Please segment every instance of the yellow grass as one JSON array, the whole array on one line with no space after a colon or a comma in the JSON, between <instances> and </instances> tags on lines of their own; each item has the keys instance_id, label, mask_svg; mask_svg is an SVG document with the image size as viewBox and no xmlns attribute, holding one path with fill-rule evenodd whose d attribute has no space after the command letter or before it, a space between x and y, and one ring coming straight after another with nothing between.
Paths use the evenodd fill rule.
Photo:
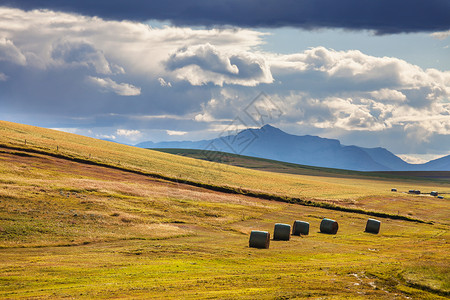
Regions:
<instances>
[{"instance_id":1,"label":"yellow grass","mask_svg":"<svg viewBox=\"0 0 450 300\"><path fill-rule=\"evenodd\" d=\"M308 298L349 299L443 299L448 295L448 257L449 225L438 223L434 225L382 218L381 232L377 235L363 233L367 216L221 193L104 167L83 164L39 154L23 156L24 152L3 149L0 153L0 298L9 299L98 298L111 299L300 299ZM274 223L291 223L298 219L310 222L310 235L302 237L294 237L288 242L271 241L270 248L266 250L248 248L248 240L251 230L266 230L273 233ZM328 235L317 232L323 216L339 221L338 235Z\"/></svg>"},{"instance_id":2,"label":"yellow grass","mask_svg":"<svg viewBox=\"0 0 450 300\"><path fill-rule=\"evenodd\" d=\"M434 197L420 198L428 203L427 207L422 207L420 215L415 208L411 209L410 203L418 197L405 194L394 194L389 190L394 186L400 191L407 191L411 189L419 189L425 191L437 190L441 192L450 193L450 183L412 179L397 179L360 176L342 176L320 172L318 176L310 175L292 175L258 171L199 160L143 149L42 128L8 122L0 121L0 145L29 149L39 150L74 158L80 158L113 166L150 173L157 174L176 179L205 183L217 186L226 186L273 194L295 197L307 200L328 202L366 209L373 209L373 201L377 202L377 210L395 214L402 214L420 218L433 219L432 213L443 214L438 208L446 201L439 200Z\"/></svg>"}]
</instances>

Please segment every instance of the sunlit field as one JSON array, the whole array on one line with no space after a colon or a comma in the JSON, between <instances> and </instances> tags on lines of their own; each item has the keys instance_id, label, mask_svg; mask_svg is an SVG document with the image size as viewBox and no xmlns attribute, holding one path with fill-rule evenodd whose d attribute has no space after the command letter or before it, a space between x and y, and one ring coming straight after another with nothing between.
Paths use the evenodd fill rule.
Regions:
<instances>
[{"instance_id":1,"label":"sunlit field","mask_svg":"<svg viewBox=\"0 0 450 300\"><path fill-rule=\"evenodd\" d=\"M0 122L0 193L0 298L72 298L237 299L293 299L297 298L360 299L447 299L450 293L449 256L449 211L448 196L441 200L434 197L390 192L390 188L449 191L449 182L422 179L384 178L353 174L346 176L333 172L304 175L279 174L223 165L102 141L65 133L4 122ZM381 229L379 235L363 232L369 215L273 201L209 189L208 185L230 187L293 197L374 211L411 216L411 221L380 217ZM256 249L247 247L251 230L265 230L272 234L275 223L292 224L296 219L310 222L310 231L308 236L292 236L290 241L270 241L270 249ZM320 221L325 217L339 221L339 232L335 235L319 233ZM205 187L193 186L193 182L205 183ZM415 217L428 223L416 222Z\"/></svg>"},{"instance_id":2,"label":"sunlit field","mask_svg":"<svg viewBox=\"0 0 450 300\"><path fill-rule=\"evenodd\" d=\"M239 192L242 189L259 193L270 194L299 198L308 201L333 203L339 205L364 209L376 209L385 213L406 215L425 220L432 220L432 214L441 215L446 212L439 209L445 201L433 197L419 198L415 196L404 194L393 194L390 189L394 187L401 191L406 192L411 189L417 189L428 193L434 190L450 194L450 181L438 181L396 178L385 178L377 176L363 176L354 171L350 176L332 172L326 172L322 169L316 172L307 171L305 175L284 174L271 172L265 172L168 154L99 140L52 130L0 121L0 144L11 147L41 151L66 158L74 159L141 172L146 174L161 176L166 179L191 182L217 187L228 187ZM426 206L420 205L425 198L427 202ZM411 210L412 205L417 210ZM375 201L376 207L372 206Z\"/></svg>"}]
</instances>

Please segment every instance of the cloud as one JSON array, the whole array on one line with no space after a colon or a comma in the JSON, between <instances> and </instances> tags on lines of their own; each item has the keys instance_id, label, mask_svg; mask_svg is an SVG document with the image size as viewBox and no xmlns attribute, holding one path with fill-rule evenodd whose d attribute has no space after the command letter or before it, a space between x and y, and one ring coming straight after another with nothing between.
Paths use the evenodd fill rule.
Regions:
<instances>
[{"instance_id":1,"label":"cloud","mask_svg":"<svg viewBox=\"0 0 450 300\"><path fill-rule=\"evenodd\" d=\"M380 114L383 113L383 107L381 106L376 107L372 106L374 103L370 101L358 100L350 98L345 99L333 97L331 98L327 98L323 100L323 104L330 110L331 116L324 122L317 122L316 126L324 128L339 128L350 131L354 130L373 131L379 131L385 129L388 125L384 122L383 118L379 118Z\"/></svg>"},{"instance_id":2,"label":"cloud","mask_svg":"<svg viewBox=\"0 0 450 300\"><path fill-rule=\"evenodd\" d=\"M243 93L240 94L240 98L235 98L232 92L230 93L229 89L223 89L221 93L218 97L213 98L206 102L201 105L202 108L201 113L195 114L194 120L198 122L212 122L229 123L240 114L238 113L243 110L246 104L243 100L249 100Z\"/></svg>"},{"instance_id":3,"label":"cloud","mask_svg":"<svg viewBox=\"0 0 450 300\"><path fill-rule=\"evenodd\" d=\"M139 135L142 133L138 130L131 130L121 129L117 129L116 134L120 136L130 137L138 135Z\"/></svg>"},{"instance_id":4,"label":"cloud","mask_svg":"<svg viewBox=\"0 0 450 300\"><path fill-rule=\"evenodd\" d=\"M288 108L287 111L288 118L299 120L300 124L325 129L339 129L349 131L382 131L399 126L405 129L405 133L410 131L410 134L415 135L419 132L422 139L435 134L439 134L446 135L450 134L450 112L448 103L435 102L429 107L413 107L406 104L397 104L387 103L374 99L367 98L363 96L354 95L350 98L328 97L320 99L311 99L308 95L296 94L292 94L285 98L285 104ZM297 115L301 117L296 118Z\"/></svg>"},{"instance_id":5,"label":"cloud","mask_svg":"<svg viewBox=\"0 0 450 300\"><path fill-rule=\"evenodd\" d=\"M422 164L427 162L431 160L437 159L442 157L442 155L430 154L397 154L397 156L398 156L405 161L412 164Z\"/></svg>"},{"instance_id":6,"label":"cloud","mask_svg":"<svg viewBox=\"0 0 450 300\"><path fill-rule=\"evenodd\" d=\"M63 64L76 65L80 65L88 67L92 67L98 74L111 74L112 72L109 63L101 51L97 50L94 46L88 43L80 42L73 42L66 41L62 42L59 42L53 46L51 57L56 60Z\"/></svg>"},{"instance_id":7,"label":"cloud","mask_svg":"<svg viewBox=\"0 0 450 300\"><path fill-rule=\"evenodd\" d=\"M450 30L446 30L448 31L435 32L430 35L435 38L440 40L444 40L448 38L450 35Z\"/></svg>"},{"instance_id":8,"label":"cloud","mask_svg":"<svg viewBox=\"0 0 450 300\"><path fill-rule=\"evenodd\" d=\"M27 61L26 58L20 50L16 47L12 41L5 38L0 38L0 61L6 61L19 65L26 65Z\"/></svg>"},{"instance_id":9,"label":"cloud","mask_svg":"<svg viewBox=\"0 0 450 300\"><path fill-rule=\"evenodd\" d=\"M375 90L377 91L370 92L370 94L374 99L382 101L383 101L404 102L407 98L406 97L402 92L385 88L386 89Z\"/></svg>"},{"instance_id":10,"label":"cloud","mask_svg":"<svg viewBox=\"0 0 450 300\"><path fill-rule=\"evenodd\" d=\"M175 25L202 25L206 26L221 25L229 25L241 27L279 27L288 26L307 29L322 28L340 28L358 30L373 30L380 34L401 32L440 31L448 30L450 25L450 3L445 0L411 0L407 2L400 0L382 0L372 1L350 0L317 0L313 1L303 0L294 1L290 0L217 0L213 1L205 0L184 1L180 0L154 1L128 0L126 3L120 0L98 1L93 6L90 0L71 1L62 3L58 0L5 0L4 4L28 10L44 8L59 11L73 12L91 16L99 16L103 18L120 20L124 19L142 21L153 19L160 20L169 20Z\"/></svg>"},{"instance_id":11,"label":"cloud","mask_svg":"<svg viewBox=\"0 0 450 300\"><path fill-rule=\"evenodd\" d=\"M127 21L109 21L98 18L44 10L25 11L6 7L0 7L0 37L3 47L0 62L0 71L9 84L0 86L0 101L8 103L2 106L4 113L18 111L23 113L44 114L52 113L61 116L70 116L103 114L105 109L111 113L158 114L183 114L187 111L193 112L211 94L211 87L199 88L191 88L189 81L177 79L179 70L170 71L165 68L164 63L177 49L210 43L221 54L235 52L239 53L252 52L253 48L261 44L264 33L246 29L198 29L169 27L155 28L145 24ZM135 95L136 103L130 102L125 106L116 101L121 95ZM247 80L240 78L237 83L248 84ZM200 70L200 75L205 73ZM252 77L249 81L255 81Z\"/></svg>"},{"instance_id":12,"label":"cloud","mask_svg":"<svg viewBox=\"0 0 450 300\"><path fill-rule=\"evenodd\" d=\"M166 130L167 134L171 136L182 136L187 134L189 132L182 131Z\"/></svg>"},{"instance_id":13,"label":"cloud","mask_svg":"<svg viewBox=\"0 0 450 300\"><path fill-rule=\"evenodd\" d=\"M171 55L169 59L165 62L165 66L171 71L175 71L177 77L188 81L193 85L202 85L210 82L222 86L224 83L229 84L238 84L246 86L254 86L260 83L271 83L273 80L270 70L263 57L257 55L249 52L244 52L228 53L220 50L208 43L207 44L192 46L180 49Z\"/></svg>"},{"instance_id":14,"label":"cloud","mask_svg":"<svg viewBox=\"0 0 450 300\"><path fill-rule=\"evenodd\" d=\"M114 66L120 66L125 71L138 72L142 75L154 75L163 70L161 62L167 59L167 54L183 47L208 43L223 50L231 49L248 50L260 44L264 33L246 29L197 29L173 27L153 28L145 24L127 21L110 21L95 17L90 17L46 10L38 10L26 11L0 6L0 23L1 33L0 38L7 37L1 44L11 44L36 65L44 69L55 65L55 58L61 62L88 64L101 74L108 74L108 67L114 73L121 73L114 70Z\"/></svg>"},{"instance_id":15,"label":"cloud","mask_svg":"<svg viewBox=\"0 0 450 300\"><path fill-rule=\"evenodd\" d=\"M117 140L115 139L118 138L114 135L100 134L96 134L96 138L103 139Z\"/></svg>"},{"instance_id":16,"label":"cloud","mask_svg":"<svg viewBox=\"0 0 450 300\"><path fill-rule=\"evenodd\" d=\"M169 133L184 133L183 138L190 139L214 137L231 122L244 114L244 110L261 91L265 91L283 113L281 118L271 121L272 125L290 129L292 133L314 134L341 139L345 142L362 145L394 147L398 153L419 153L428 149L440 153L450 150L450 72L423 68L394 57L377 57L355 50L339 51L323 47L316 47L290 54L281 54L260 50L266 34L257 30L229 28L196 29L171 27L155 28L145 24L127 21L110 21L98 18L44 10L24 11L0 6L0 118L16 121L25 120L39 126L66 128L77 128L82 134L116 136L119 142L141 139L166 139ZM133 128L141 133L133 135L118 134L117 130L129 130L123 128ZM239 129L255 125L246 119Z\"/></svg>"},{"instance_id":17,"label":"cloud","mask_svg":"<svg viewBox=\"0 0 450 300\"><path fill-rule=\"evenodd\" d=\"M273 56L269 61L273 75L283 78L284 85L294 86L323 94L341 93L345 91L349 93L369 92L373 98L388 97L384 100L402 100L413 106L428 106L431 102L444 99L450 95L450 72L444 72L434 69L423 69L398 58L388 57L376 57L368 55L356 50L338 51L321 47L316 47L297 54L277 56Z\"/></svg>"},{"instance_id":18,"label":"cloud","mask_svg":"<svg viewBox=\"0 0 450 300\"><path fill-rule=\"evenodd\" d=\"M80 129L78 128L50 128L50 129L64 132L76 134L80 134Z\"/></svg>"},{"instance_id":19,"label":"cloud","mask_svg":"<svg viewBox=\"0 0 450 300\"><path fill-rule=\"evenodd\" d=\"M111 79L109 78L102 78L90 76L89 75L88 79L90 82L100 87L106 91L111 91L119 95L124 96L137 96L141 94L141 89L130 84L126 83L117 83Z\"/></svg>"},{"instance_id":20,"label":"cloud","mask_svg":"<svg viewBox=\"0 0 450 300\"><path fill-rule=\"evenodd\" d=\"M167 82L163 79L165 78L159 77L158 80L161 86L164 87L172 87L172 84L169 82Z\"/></svg>"},{"instance_id":21,"label":"cloud","mask_svg":"<svg viewBox=\"0 0 450 300\"><path fill-rule=\"evenodd\" d=\"M276 55L267 53L265 58L275 79L282 79L265 88L270 90L270 97L282 111L283 117L278 120L279 126L296 124L304 128L305 132L329 135L335 133L340 135L357 136L356 132L392 134L396 134L398 140L390 143L403 143L403 149L409 146L411 150L416 149L418 135L427 145L437 136L450 136L450 102L450 73L432 69L423 69L399 59L390 57L374 57L355 50L339 51L322 47L316 47L303 52L290 55ZM245 90L229 87L223 89L221 94L202 104L202 111L195 116L195 121L213 124L224 124L238 116L251 99Z\"/></svg>"}]
</instances>

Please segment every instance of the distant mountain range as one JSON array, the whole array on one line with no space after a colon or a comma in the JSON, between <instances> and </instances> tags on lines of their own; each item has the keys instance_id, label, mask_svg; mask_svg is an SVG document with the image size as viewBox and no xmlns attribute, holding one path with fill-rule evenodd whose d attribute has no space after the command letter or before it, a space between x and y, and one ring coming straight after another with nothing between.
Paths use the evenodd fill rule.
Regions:
<instances>
[{"instance_id":1,"label":"distant mountain range","mask_svg":"<svg viewBox=\"0 0 450 300\"><path fill-rule=\"evenodd\" d=\"M422 164L410 164L383 148L366 148L355 146L344 146L337 140L308 135L302 136L292 135L270 125L266 125L258 129L247 129L231 135L224 135L212 140L190 141L161 142L157 143L149 142L140 143L134 146L145 148L174 148L208 150L225 152L269 159L305 165L352 170L363 171L450 171L450 155Z\"/></svg>"}]
</instances>

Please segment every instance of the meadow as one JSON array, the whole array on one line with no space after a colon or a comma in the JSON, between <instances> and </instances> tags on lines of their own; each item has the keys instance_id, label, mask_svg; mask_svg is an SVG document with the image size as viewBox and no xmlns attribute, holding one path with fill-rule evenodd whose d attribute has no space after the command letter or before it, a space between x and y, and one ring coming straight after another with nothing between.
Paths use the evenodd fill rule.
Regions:
<instances>
[{"instance_id":1,"label":"meadow","mask_svg":"<svg viewBox=\"0 0 450 300\"><path fill-rule=\"evenodd\" d=\"M450 189L449 182L414 178L367 176L355 173L344 175L322 170L315 174L283 174L223 165L107 142L55 131L0 121L0 298L13 299L85 298L224 299L294 299L298 298L329 299L446 299L450 294L449 255L449 199L390 192L390 187L445 191ZM409 216L430 222L382 218L381 232L376 235L363 232L368 215L263 199L239 193L222 192L209 187L219 186L301 198L326 203ZM271 241L269 250L248 248L250 230L266 230L272 233L274 223L292 224L295 219L311 222L310 234L306 236L293 236L290 241ZM339 221L339 232L335 235L319 234L319 223L324 216Z\"/></svg>"},{"instance_id":2,"label":"meadow","mask_svg":"<svg viewBox=\"0 0 450 300\"><path fill-rule=\"evenodd\" d=\"M397 214L430 221L448 216L448 211L440 209L445 201L432 197L427 197L427 206L422 205L422 198L405 194L393 194L390 189L396 187L399 191L407 191L411 189L417 189L428 193L434 190L450 195L450 185L448 180L433 180L377 175L373 176L351 171L348 175L330 170L320 169L315 171L306 168L304 174L286 174L256 170L201 160L118 144L67 133L8 122L0 121L0 145L15 149L40 152L63 158L136 172L173 181L194 184L212 188L220 187L240 193L248 192L297 198L305 202L324 203L365 210L375 210L390 214Z\"/></svg>"}]
</instances>

